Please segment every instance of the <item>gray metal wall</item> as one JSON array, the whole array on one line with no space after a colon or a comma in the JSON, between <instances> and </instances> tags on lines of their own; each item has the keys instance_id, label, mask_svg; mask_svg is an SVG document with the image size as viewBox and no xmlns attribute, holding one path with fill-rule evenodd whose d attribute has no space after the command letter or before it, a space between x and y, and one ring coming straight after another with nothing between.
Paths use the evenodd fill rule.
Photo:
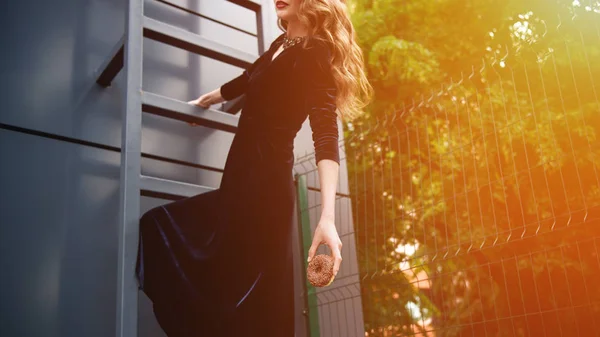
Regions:
<instances>
[{"instance_id":1,"label":"gray metal wall","mask_svg":"<svg viewBox=\"0 0 600 337\"><path fill-rule=\"evenodd\" d=\"M111 88L103 89L95 84L98 69L123 34L126 0L34 0L5 2L1 11L3 56L0 63L2 102L0 113L0 299L0 337L57 336L114 336L116 298L117 228L120 154L110 149L98 149L81 143L85 141L120 148L123 72L119 73ZM240 73L241 69L145 39L143 90L185 101L217 87ZM216 167L223 167L233 135L144 114L143 152ZM145 7L145 15L257 55L258 47L256 38L212 22L176 10L155 1L147 0ZM170 2L196 10L205 15L251 32L256 32L256 19L253 12L222 0L174 0ZM219 173L143 159L142 174L151 176L217 187L221 178ZM162 336L154 320L146 298L140 297L139 336ZM266 46L278 35L272 1L260 1L267 9L263 15ZM299 156L313 147L307 122L296 141ZM165 201L143 197L141 213ZM304 334L302 316L298 313L299 336ZM300 293L302 279L295 284Z\"/></svg>"}]
</instances>

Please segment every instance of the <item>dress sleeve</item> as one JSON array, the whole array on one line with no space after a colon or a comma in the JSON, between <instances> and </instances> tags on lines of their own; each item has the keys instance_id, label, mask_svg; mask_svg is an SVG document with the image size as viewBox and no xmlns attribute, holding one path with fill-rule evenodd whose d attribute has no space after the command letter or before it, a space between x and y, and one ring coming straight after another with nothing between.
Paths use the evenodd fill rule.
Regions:
<instances>
[{"instance_id":1,"label":"dress sleeve","mask_svg":"<svg viewBox=\"0 0 600 337\"><path fill-rule=\"evenodd\" d=\"M242 95L246 90L249 78L249 69L246 69L242 74L226 83L221 86L220 91L222 97L227 101L231 100Z\"/></svg>"},{"instance_id":2,"label":"dress sleeve","mask_svg":"<svg viewBox=\"0 0 600 337\"><path fill-rule=\"evenodd\" d=\"M312 132L312 136L315 152L315 159L316 163L323 159L330 159L340 164L339 145L339 133L337 119L337 113L336 98L337 90L330 70L329 61L330 53L328 48L324 44L320 43L306 50L301 60L302 64L300 68L304 90L304 107L307 112Z\"/></svg>"},{"instance_id":3,"label":"dress sleeve","mask_svg":"<svg viewBox=\"0 0 600 337\"><path fill-rule=\"evenodd\" d=\"M271 55L270 51L271 51L276 44L282 39L283 35L282 34L272 42L268 50L261 55L252 65L243 71L243 73L237 77L222 85L220 89L221 95L226 101L228 101L240 96L246 92L250 77L252 73L259 63L262 62L267 55Z\"/></svg>"}]
</instances>

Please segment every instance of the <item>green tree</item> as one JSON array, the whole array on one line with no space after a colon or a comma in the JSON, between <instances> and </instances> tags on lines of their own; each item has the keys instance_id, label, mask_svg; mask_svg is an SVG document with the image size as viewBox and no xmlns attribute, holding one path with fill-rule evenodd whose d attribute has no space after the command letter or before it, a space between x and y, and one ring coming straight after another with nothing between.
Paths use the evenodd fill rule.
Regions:
<instances>
[{"instance_id":1,"label":"green tree","mask_svg":"<svg viewBox=\"0 0 600 337\"><path fill-rule=\"evenodd\" d=\"M500 326L494 320L525 304L511 300L508 282L521 282L523 273L533 273L534 284L521 284L519 292L536 291L539 305L564 299L557 294L541 299L540 291L549 291L541 279L561 268L588 278L595 263L593 252L567 253L555 247L598 236L598 224L590 221L600 213L600 143L597 137L600 127L600 61L600 11L599 2L543 1L441 0L437 1L357 0L350 4L358 38L368 61L367 70L375 91L375 100L361 119L346 123L346 145L361 273L366 328L370 336L397 336L435 329L438 336L480 335L489 330L512 336L518 331L534 336L538 333L524 320ZM417 288L420 272L428 276L430 289ZM587 289L589 297L600 298L600 289Z\"/></svg>"}]
</instances>

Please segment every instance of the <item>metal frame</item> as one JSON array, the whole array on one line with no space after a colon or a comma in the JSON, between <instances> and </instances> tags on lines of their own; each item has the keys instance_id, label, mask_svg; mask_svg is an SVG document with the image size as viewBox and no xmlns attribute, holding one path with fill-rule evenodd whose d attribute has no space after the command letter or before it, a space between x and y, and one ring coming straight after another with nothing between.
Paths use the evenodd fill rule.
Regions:
<instances>
[{"instance_id":1,"label":"metal frame","mask_svg":"<svg viewBox=\"0 0 600 337\"><path fill-rule=\"evenodd\" d=\"M126 71L125 78L126 84L124 100L124 111L122 133L122 142L120 180L119 243L118 268L116 337L126 337L137 336L138 304L138 288L135 276L135 267L138 244L140 201L141 144L142 118L141 97L143 50L143 31L142 24L144 0L129 0L126 16L126 41L124 51L124 64Z\"/></svg>"},{"instance_id":2,"label":"metal frame","mask_svg":"<svg viewBox=\"0 0 600 337\"><path fill-rule=\"evenodd\" d=\"M257 58L253 55L211 40L177 27L146 17L143 18L144 32L144 37L168 44L197 54L202 55L239 67L249 67L253 62Z\"/></svg>"},{"instance_id":3,"label":"metal frame","mask_svg":"<svg viewBox=\"0 0 600 337\"><path fill-rule=\"evenodd\" d=\"M190 197L214 190L214 188L175 181L153 177L145 176L140 176L140 195L156 197L166 199L178 199L182 197Z\"/></svg>"},{"instance_id":4,"label":"metal frame","mask_svg":"<svg viewBox=\"0 0 600 337\"><path fill-rule=\"evenodd\" d=\"M146 17L142 13L138 24L143 27L143 37L151 39L160 42L233 65L244 68L252 64L256 58L256 56L216 42L180 28ZM127 34L127 32L117 44L107 61L100 67L101 71L97 79L97 83L104 87L108 87L124 65L124 51ZM263 19L261 5L248 0L227 0L230 2L255 11L256 17L258 50L260 55L265 51L264 38Z\"/></svg>"},{"instance_id":5,"label":"metal frame","mask_svg":"<svg viewBox=\"0 0 600 337\"><path fill-rule=\"evenodd\" d=\"M296 182L298 210L299 236L302 240L302 253L304 264L304 268L302 268L304 292L304 308L303 313L306 318L308 337L320 337L320 333L318 305L316 288L308 282L306 275L308 252L312 243L311 226L309 211L308 192L308 188L305 175L296 174L295 178Z\"/></svg>"},{"instance_id":6,"label":"metal frame","mask_svg":"<svg viewBox=\"0 0 600 337\"><path fill-rule=\"evenodd\" d=\"M218 130L234 133L237 131L237 126L239 121L239 117L226 112L210 109L202 109L198 112L198 108L186 103L166 97L150 93L142 92L142 110L145 112L177 120L193 123Z\"/></svg>"},{"instance_id":7,"label":"metal frame","mask_svg":"<svg viewBox=\"0 0 600 337\"><path fill-rule=\"evenodd\" d=\"M225 106L228 112L193 107L181 102L154 94L142 92L143 48L144 37L244 68L254 62L256 56L220 44L189 32L146 17L144 15L144 0L129 0L127 5L125 33L97 73L97 83L103 87L109 87L121 69L125 68L125 92L123 104L123 120L121 149L119 231L116 331L116 337L132 337L138 334L138 287L135 275L135 268L139 239L140 195L146 195L169 199L191 196L213 190L208 187L149 177L141 176L142 111L177 120L194 123L218 130L236 133L238 118L230 114L241 106L243 99ZM264 53L264 43L261 4L248 0L228 0L228 1L256 12L259 52Z\"/></svg>"}]
</instances>

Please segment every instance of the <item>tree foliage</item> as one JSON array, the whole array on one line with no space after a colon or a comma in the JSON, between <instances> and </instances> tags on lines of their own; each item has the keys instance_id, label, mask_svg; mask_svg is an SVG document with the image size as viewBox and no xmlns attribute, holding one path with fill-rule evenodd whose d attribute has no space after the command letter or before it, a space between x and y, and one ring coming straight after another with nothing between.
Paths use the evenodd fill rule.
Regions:
<instances>
[{"instance_id":1,"label":"tree foliage","mask_svg":"<svg viewBox=\"0 0 600 337\"><path fill-rule=\"evenodd\" d=\"M558 296L551 287L565 282L553 279L569 271L585 281L600 269L593 251L582 251L589 238L597 237L600 196L600 12L599 2L495 0L355 0L349 4L358 40L365 52L369 77L375 88L375 99L361 119L346 123L346 146L361 274L366 328L370 336L399 336L436 329L436 336L482 335L492 330L502 335L538 335L543 333L528 325L528 319L499 321L536 301L538 306L554 306L584 289L571 282L565 294ZM600 289L585 287L586 295L600 301ZM600 307L589 307L598 317Z\"/></svg>"}]
</instances>

